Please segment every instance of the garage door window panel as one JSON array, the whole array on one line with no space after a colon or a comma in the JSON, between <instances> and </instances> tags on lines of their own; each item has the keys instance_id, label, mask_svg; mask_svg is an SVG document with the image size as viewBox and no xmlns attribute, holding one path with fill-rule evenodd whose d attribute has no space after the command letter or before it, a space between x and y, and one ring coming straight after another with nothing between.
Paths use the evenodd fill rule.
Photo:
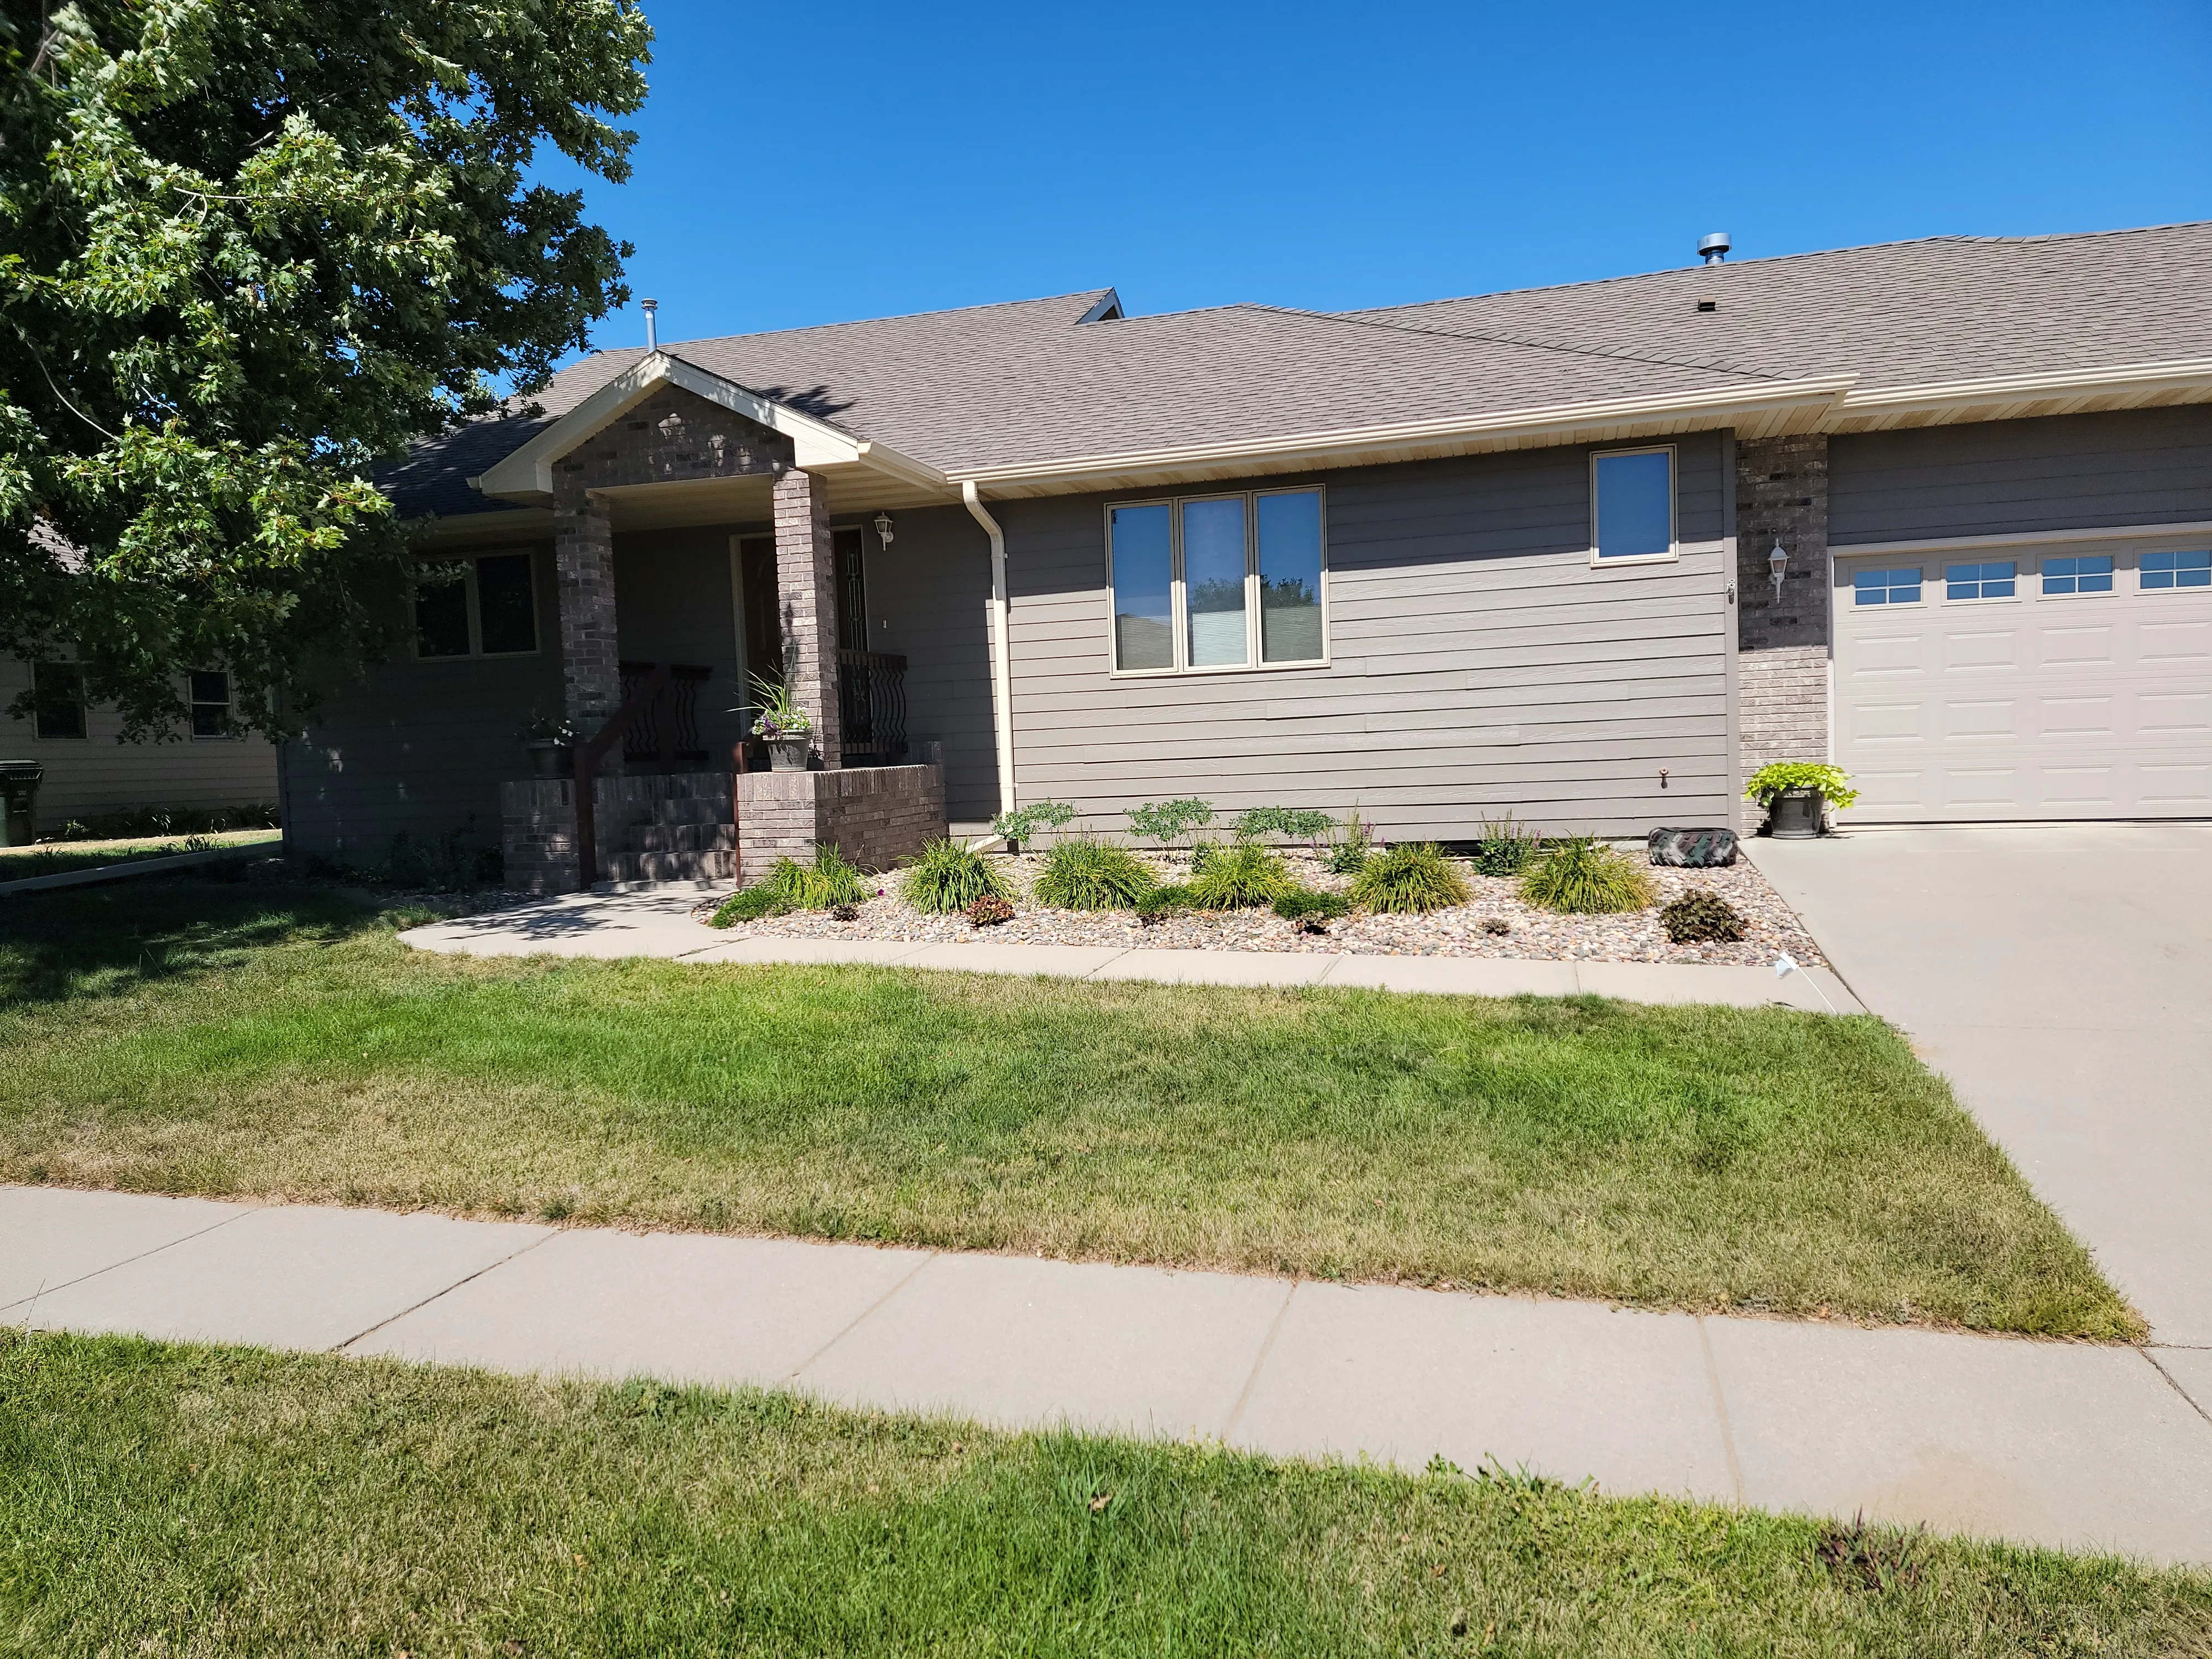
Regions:
<instances>
[{"instance_id":1,"label":"garage door window panel","mask_svg":"<svg viewBox=\"0 0 2212 1659\"><path fill-rule=\"evenodd\" d=\"M1923 570L1914 568L1856 571L1854 577L1853 602L1857 606L1919 604L1922 599Z\"/></svg>"},{"instance_id":2,"label":"garage door window panel","mask_svg":"<svg viewBox=\"0 0 2212 1659\"><path fill-rule=\"evenodd\" d=\"M2147 553L2141 556L2139 566L2139 586L2145 591L2212 587L2212 550Z\"/></svg>"},{"instance_id":3,"label":"garage door window panel","mask_svg":"<svg viewBox=\"0 0 2212 1659\"><path fill-rule=\"evenodd\" d=\"M2109 592L2114 590L2113 559L2108 555L2045 558L2041 565L2042 591L2045 596Z\"/></svg>"},{"instance_id":4,"label":"garage door window panel","mask_svg":"<svg viewBox=\"0 0 2212 1659\"><path fill-rule=\"evenodd\" d=\"M1947 564L1945 574L1946 599L1952 601L2013 598L2016 595L2017 562L2010 560Z\"/></svg>"}]
</instances>

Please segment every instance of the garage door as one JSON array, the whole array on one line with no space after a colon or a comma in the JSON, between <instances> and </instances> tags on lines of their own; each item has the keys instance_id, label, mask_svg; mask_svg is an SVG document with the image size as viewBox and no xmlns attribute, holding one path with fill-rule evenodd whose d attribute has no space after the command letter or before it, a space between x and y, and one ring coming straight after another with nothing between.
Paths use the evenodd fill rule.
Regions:
<instances>
[{"instance_id":1,"label":"garage door","mask_svg":"<svg viewBox=\"0 0 2212 1659\"><path fill-rule=\"evenodd\" d=\"M1969 554L1927 557L1836 555L1835 696L1836 756L1863 792L1855 821L2053 819L2212 816L2212 550L2149 540L2135 545L2103 542L1977 549Z\"/></svg>"}]
</instances>

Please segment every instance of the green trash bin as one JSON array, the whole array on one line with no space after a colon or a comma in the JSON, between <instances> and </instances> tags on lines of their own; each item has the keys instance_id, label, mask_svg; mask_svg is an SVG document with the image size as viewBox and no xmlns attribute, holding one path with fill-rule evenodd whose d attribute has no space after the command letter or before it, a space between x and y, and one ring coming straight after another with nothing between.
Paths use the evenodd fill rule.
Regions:
<instances>
[{"instance_id":1,"label":"green trash bin","mask_svg":"<svg viewBox=\"0 0 2212 1659\"><path fill-rule=\"evenodd\" d=\"M34 838L34 809L39 787L43 776L43 765L38 762L0 761L0 846L29 845Z\"/></svg>"}]
</instances>

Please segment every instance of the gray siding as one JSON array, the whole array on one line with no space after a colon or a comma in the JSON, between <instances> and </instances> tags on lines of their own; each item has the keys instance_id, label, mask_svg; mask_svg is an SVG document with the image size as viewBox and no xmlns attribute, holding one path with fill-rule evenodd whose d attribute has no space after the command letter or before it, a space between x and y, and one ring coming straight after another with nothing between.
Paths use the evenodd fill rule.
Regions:
<instances>
[{"instance_id":1,"label":"gray siding","mask_svg":"<svg viewBox=\"0 0 2212 1659\"><path fill-rule=\"evenodd\" d=\"M85 738L40 740L33 720L0 715L0 759L38 761L45 769L36 811L40 834L58 830L68 821L130 807L222 807L275 802L279 795L276 746L258 738L120 742L121 716L112 708L95 705L87 709ZM27 663L0 656L0 708L29 688L33 674Z\"/></svg>"},{"instance_id":2,"label":"gray siding","mask_svg":"<svg viewBox=\"0 0 2212 1659\"><path fill-rule=\"evenodd\" d=\"M999 811L996 754L992 716L988 622L990 579L988 541L964 507L898 511L891 547L884 549L872 531L867 537L866 572L872 647L907 656L908 732L916 744L933 739L943 743L948 817L954 822L986 822Z\"/></svg>"},{"instance_id":3,"label":"gray siding","mask_svg":"<svg viewBox=\"0 0 2212 1659\"><path fill-rule=\"evenodd\" d=\"M1267 803L1361 811L1393 836L1462 839L1505 811L1550 828L1636 835L1656 823L1729 823L1723 479L1719 437L1698 434L1679 441L1680 562L1592 571L1588 562L1588 450L1577 447L1326 474L1331 645L1328 666L1158 678L1115 678L1109 672L1102 495L1006 502L998 507L1012 550L1017 769L1021 799L1068 799L1093 823L1118 827L1129 804L1193 793L1230 812Z\"/></svg>"},{"instance_id":4,"label":"gray siding","mask_svg":"<svg viewBox=\"0 0 2212 1659\"><path fill-rule=\"evenodd\" d=\"M2212 520L2212 406L2185 406L1835 436L1830 442L1830 543L1840 551L1851 543Z\"/></svg>"}]
</instances>

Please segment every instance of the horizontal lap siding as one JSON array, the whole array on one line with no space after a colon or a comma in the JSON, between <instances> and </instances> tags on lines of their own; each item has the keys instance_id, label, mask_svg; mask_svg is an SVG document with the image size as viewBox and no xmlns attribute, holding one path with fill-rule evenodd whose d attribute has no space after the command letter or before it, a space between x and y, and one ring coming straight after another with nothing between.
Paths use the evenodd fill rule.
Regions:
<instances>
[{"instance_id":1,"label":"horizontal lap siding","mask_svg":"<svg viewBox=\"0 0 2212 1659\"><path fill-rule=\"evenodd\" d=\"M112 708L95 706L88 708L85 738L39 739L33 720L0 715L0 759L38 762L45 769L36 808L39 834L51 833L69 821L131 808L159 807L212 808L273 803L279 797L275 745L258 738L121 742L122 718ZM0 656L0 708L29 688L33 676L27 663Z\"/></svg>"},{"instance_id":2,"label":"horizontal lap siding","mask_svg":"<svg viewBox=\"0 0 2212 1659\"><path fill-rule=\"evenodd\" d=\"M1830 542L1838 553L1856 543L2212 520L2212 406L2185 406L1835 436L1829 444Z\"/></svg>"},{"instance_id":3,"label":"horizontal lap siding","mask_svg":"<svg viewBox=\"0 0 2212 1659\"><path fill-rule=\"evenodd\" d=\"M872 532L868 538L866 574L872 648L905 654L908 732L916 760L925 741L943 744L947 815L954 822L987 821L1000 810L988 629L990 575L988 544L978 524L963 507L899 511L890 548L881 547Z\"/></svg>"},{"instance_id":4,"label":"horizontal lap siding","mask_svg":"<svg viewBox=\"0 0 2212 1659\"><path fill-rule=\"evenodd\" d=\"M1322 668L1120 679L1107 672L1109 601L1104 587L1103 495L1022 501L998 506L1011 550L1017 771L1022 799L1067 799L1093 823L1117 828L1128 805L1194 793L1227 814L1263 804L1362 811L1391 835L1462 839L1506 810L1552 828L1633 835L1661 822L1728 822L1726 652L1719 441L1699 437L1679 445L1681 560L1593 572L1588 564L1588 453L1579 447L1327 474L1330 665Z\"/></svg>"}]
</instances>

